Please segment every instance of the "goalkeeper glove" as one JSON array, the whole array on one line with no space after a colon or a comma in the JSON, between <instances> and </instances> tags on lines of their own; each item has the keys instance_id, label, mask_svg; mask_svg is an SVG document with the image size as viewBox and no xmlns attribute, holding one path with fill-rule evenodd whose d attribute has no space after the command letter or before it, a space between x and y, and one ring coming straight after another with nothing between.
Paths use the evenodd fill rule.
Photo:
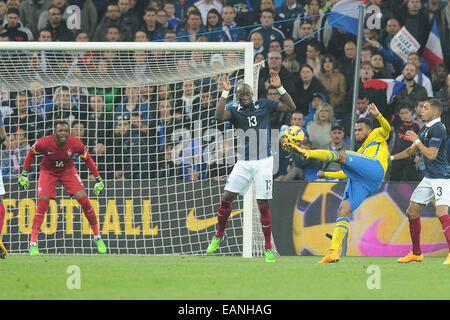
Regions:
<instances>
[{"instance_id":1,"label":"goalkeeper glove","mask_svg":"<svg viewBox=\"0 0 450 320\"><path fill-rule=\"evenodd\" d=\"M30 185L29 181L27 175L28 177L28 171L24 170L23 170L19 179L19 184L24 190L28 190Z\"/></svg>"},{"instance_id":2,"label":"goalkeeper glove","mask_svg":"<svg viewBox=\"0 0 450 320\"><path fill-rule=\"evenodd\" d=\"M98 196L100 193L104 188L104 184L100 176L96 178L96 182L97 181L94 187L94 192L93 190L94 195Z\"/></svg>"}]
</instances>

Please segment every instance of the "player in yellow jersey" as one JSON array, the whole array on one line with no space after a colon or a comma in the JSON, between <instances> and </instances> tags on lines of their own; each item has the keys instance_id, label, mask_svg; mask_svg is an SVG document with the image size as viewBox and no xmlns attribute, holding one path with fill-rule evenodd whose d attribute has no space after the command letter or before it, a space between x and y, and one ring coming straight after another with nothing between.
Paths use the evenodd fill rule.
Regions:
<instances>
[{"instance_id":1,"label":"player in yellow jersey","mask_svg":"<svg viewBox=\"0 0 450 320\"><path fill-rule=\"evenodd\" d=\"M380 123L382 127L373 129L372 122L370 118L361 118L356 121L355 128L355 137L357 141L363 143L357 152L343 150L338 152L320 149L312 150L304 150L300 146L290 143L284 143L283 146L288 151L297 153L306 158L311 158L326 162L334 161L340 163L342 170L335 172L327 172L319 171L317 175L321 178L337 178L341 179L348 178L348 180L338 212L338 216L332 238L331 245L327 253L319 263L323 263L338 262L340 258L338 252L344 238L348 230L351 213L356 210L365 199L379 190L382 184L388 165L389 154L387 142L391 128L388 122L382 115L377 108L375 104L371 104L367 107L371 115L375 116Z\"/></svg>"}]
</instances>

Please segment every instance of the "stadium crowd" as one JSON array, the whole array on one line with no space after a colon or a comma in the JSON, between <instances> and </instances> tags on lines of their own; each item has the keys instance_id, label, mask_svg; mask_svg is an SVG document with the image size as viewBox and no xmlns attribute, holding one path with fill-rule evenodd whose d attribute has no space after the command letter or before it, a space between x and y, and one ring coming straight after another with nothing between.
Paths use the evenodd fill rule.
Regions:
<instances>
[{"instance_id":1,"label":"stadium crowd","mask_svg":"<svg viewBox=\"0 0 450 320\"><path fill-rule=\"evenodd\" d=\"M304 147L335 150L348 149L352 115L353 82L356 59L356 36L331 26L326 28L330 11L340 0L119 0L110 2L99 0L0 0L0 41L221 41L251 41L254 46L254 62L267 61L259 73L258 97L279 100L280 94L268 81L270 68L277 71L284 87L293 98L297 109L293 114L273 113L272 128L282 131L289 125L302 126L308 139ZM142 179L158 177L179 176L186 180L196 180L211 177L222 179L230 172L232 165L208 166L206 162L175 161L174 154L185 160L201 154L206 147L194 139L189 145L176 149L170 138L172 131L179 127L194 130L193 121L201 121L203 130L218 126L213 116L220 94L219 76L209 79L207 86L200 80L157 86L141 86L131 84L125 88L86 88L82 86L61 86L57 88L43 88L38 84L49 62L42 52L32 57L41 70L28 90L15 93L2 92L1 110L8 136L1 150L3 179L17 179L27 151L36 139L52 132L47 123L53 119L64 119L70 121L72 135L79 137L89 148L102 176L108 179ZM390 120L393 129L389 140L390 152L397 153L411 145L404 137L407 130L418 132L425 123L420 119L424 102L433 96L444 103L443 122L450 131L450 6L447 1L431 0L370 0L371 4L379 6L382 12L380 29L365 29L361 55L356 117L370 117L366 106L374 102L386 119ZM276 180L305 180L309 169L334 170L333 164L322 164L312 160L302 160L279 149L280 168L275 176ZM410 159L393 162L388 179L392 181L419 181L425 173L422 155L416 154ZM391 40L404 26L420 44L419 52L411 52L404 62L390 47ZM444 62L431 68L422 56L434 21L437 22ZM107 74L114 64L114 58L107 55L95 56L88 52L78 61L85 68L95 68L96 72ZM363 86L372 79L396 79L406 85L388 102L386 90ZM67 8L76 4L81 10L81 29L71 30L66 22L70 14ZM133 55L134 73L145 72L147 53L136 51ZM211 63L223 64L223 57L219 54L211 58ZM190 64L202 57L191 57ZM228 124L220 124L219 129L224 130ZM225 150L226 142L220 145Z\"/></svg>"}]
</instances>

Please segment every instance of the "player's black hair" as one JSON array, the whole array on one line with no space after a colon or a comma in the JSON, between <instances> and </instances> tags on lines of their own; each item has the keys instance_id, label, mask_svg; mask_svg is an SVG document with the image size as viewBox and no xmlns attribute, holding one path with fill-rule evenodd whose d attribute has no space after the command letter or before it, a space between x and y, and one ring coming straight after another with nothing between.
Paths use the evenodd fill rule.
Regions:
<instances>
[{"instance_id":1,"label":"player's black hair","mask_svg":"<svg viewBox=\"0 0 450 320\"><path fill-rule=\"evenodd\" d=\"M432 108L435 108L439 110L439 114L441 115L443 111L443 105L441 101L438 99L435 98L427 100L431 105Z\"/></svg>"},{"instance_id":2,"label":"player's black hair","mask_svg":"<svg viewBox=\"0 0 450 320\"><path fill-rule=\"evenodd\" d=\"M64 124L68 126L70 129L70 126L68 122L64 120L59 120L55 122L54 128L56 129L58 125L64 125Z\"/></svg>"},{"instance_id":3,"label":"player's black hair","mask_svg":"<svg viewBox=\"0 0 450 320\"><path fill-rule=\"evenodd\" d=\"M363 117L358 119L357 118L356 123L363 123L371 129L373 129L373 123L371 119L366 117Z\"/></svg>"}]
</instances>

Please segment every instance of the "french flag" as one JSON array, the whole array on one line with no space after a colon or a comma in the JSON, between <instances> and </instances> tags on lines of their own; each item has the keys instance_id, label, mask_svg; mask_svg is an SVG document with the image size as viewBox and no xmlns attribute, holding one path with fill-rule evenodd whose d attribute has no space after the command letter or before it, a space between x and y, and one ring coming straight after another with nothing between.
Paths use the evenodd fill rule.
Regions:
<instances>
[{"instance_id":1,"label":"french flag","mask_svg":"<svg viewBox=\"0 0 450 320\"><path fill-rule=\"evenodd\" d=\"M365 3L369 0L362 0L364 1L356 0L341 0L332 7L328 21L329 24L336 28L352 34L357 35L358 31L358 27L359 13L361 3Z\"/></svg>"},{"instance_id":2,"label":"french flag","mask_svg":"<svg viewBox=\"0 0 450 320\"><path fill-rule=\"evenodd\" d=\"M439 64L443 64L444 62L443 57L443 53L441 45L440 40L436 19L435 19L429 36L426 45L422 54L422 58L426 61L430 68L433 69Z\"/></svg>"},{"instance_id":3,"label":"french flag","mask_svg":"<svg viewBox=\"0 0 450 320\"><path fill-rule=\"evenodd\" d=\"M404 87L405 87L405 83L404 82L392 79L375 79L367 81L363 85L363 87L368 88L382 89L386 89L387 103L391 103L396 94Z\"/></svg>"}]
</instances>

